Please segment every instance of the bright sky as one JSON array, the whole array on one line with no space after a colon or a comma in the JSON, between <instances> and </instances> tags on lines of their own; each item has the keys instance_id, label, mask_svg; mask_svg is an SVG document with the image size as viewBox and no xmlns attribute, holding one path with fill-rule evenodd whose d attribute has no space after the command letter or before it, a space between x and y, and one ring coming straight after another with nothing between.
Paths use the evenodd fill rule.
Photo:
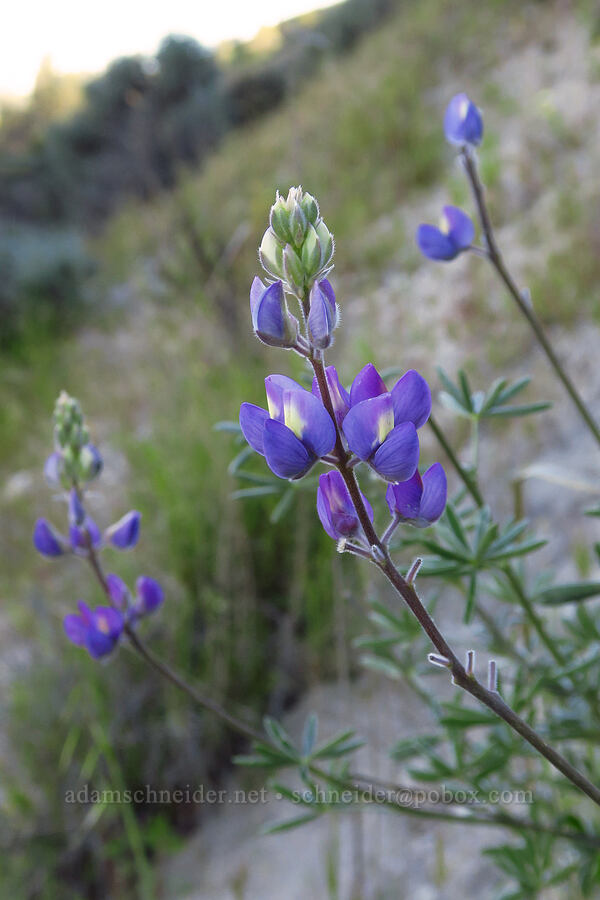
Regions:
<instances>
[{"instance_id":1,"label":"bright sky","mask_svg":"<svg viewBox=\"0 0 600 900\"><path fill-rule=\"evenodd\" d=\"M210 0L103 0L93 3L88 0L13 0L5 11L3 27L0 33L0 96L23 96L31 90L41 63L45 56L50 56L53 68L62 73L77 72L94 73L102 70L110 60L122 55L154 53L162 37L170 33L191 35L208 47L229 39L250 40L263 25L272 25L309 10L329 5L336 0Z\"/></svg>"}]
</instances>

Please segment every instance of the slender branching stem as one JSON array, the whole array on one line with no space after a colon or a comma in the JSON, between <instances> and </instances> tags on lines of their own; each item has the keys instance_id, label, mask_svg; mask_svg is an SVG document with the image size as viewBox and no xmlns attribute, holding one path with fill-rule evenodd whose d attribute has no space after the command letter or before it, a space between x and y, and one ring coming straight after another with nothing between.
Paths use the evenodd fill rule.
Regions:
<instances>
[{"instance_id":1,"label":"slender branching stem","mask_svg":"<svg viewBox=\"0 0 600 900\"><path fill-rule=\"evenodd\" d=\"M527 821L504 812L485 815L464 814L465 806L457 802L433 804L447 806L447 811L429 807L423 808L420 804L420 789L406 788L356 773L350 773L345 779L311 764L308 768L311 773L343 791L350 789L355 792L360 803L372 803L394 812L417 816L426 819L469 825L486 825L494 827L505 827L521 832L525 830L554 836L592 847L600 847L600 836L553 828L534 822ZM456 813L450 812L452 808L458 809Z\"/></svg>"},{"instance_id":2,"label":"slender branching stem","mask_svg":"<svg viewBox=\"0 0 600 900\"><path fill-rule=\"evenodd\" d=\"M416 791L394 783L384 782L368 775L351 773L345 778L337 777L317 766L310 764L309 769L313 775L346 791L355 791L361 803L370 802L394 811L430 820L450 822L467 825L487 825L495 827L505 827L519 831L525 829L546 834L600 848L600 837L550 828L502 813L486 816L441 811L434 808L422 809L416 802ZM214 715L237 733L251 741L268 744L268 738L257 730L231 714L220 704L195 689L150 650L132 627L126 626L126 632L133 649L159 674L182 691L196 704ZM110 596L105 576L94 548L89 545L87 558L96 577L106 595Z\"/></svg>"},{"instance_id":3,"label":"slender branching stem","mask_svg":"<svg viewBox=\"0 0 600 900\"><path fill-rule=\"evenodd\" d=\"M145 661L165 678L184 692L197 704L214 715L237 732L252 741L264 741L264 735L238 718L229 713L223 706L211 698L202 694L192 687L177 673L151 651L140 638L132 625L128 624L124 629L131 645ZM110 594L107 582L95 549L88 543L88 560L98 581L106 595L110 600Z\"/></svg>"},{"instance_id":4,"label":"slender branching stem","mask_svg":"<svg viewBox=\"0 0 600 900\"><path fill-rule=\"evenodd\" d=\"M348 469L346 463L347 455L344 449L339 429L336 423L336 452L338 459L338 469L344 480L357 515L369 544L378 551L373 557L375 563L407 605L418 621L439 654L447 659L453 682L494 712L519 734L569 780L600 806L600 790L549 744L509 707L495 690L490 690L469 674L438 628L417 594L415 588L405 580L392 561L387 548L378 536L367 513L354 471ZM335 425L336 421L322 358L313 355L310 361L317 379L322 400Z\"/></svg>"},{"instance_id":5,"label":"slender branching stem","mask_svg":"<svg viewBox=\"0 0 600 900\"><path fill-rule=\"evenodd\" d=\"M508 565L502 568L506 576L530 622L531 622L544 645L558 665L565 665L567 661L555 643L546 630L542 619L538 616L530 599L524 590L520 579L514 570L512 566Z\"/></svg>"},{"instance_id":6,"label":"slender branching stem","mask_svg":"<svg viewBox=\"0 0 600 900\"><path fill-rule=\"evenodd\" d=\"M507 268L498 246L485 198L484 188L480 178L474 153L470 148L464 147L461 153L462 162L471 188L486 244L487 257L503 283L515 301L521 313L526 319L555 373L565 388L596 442L600 445L600 428L579 393L556 354L527 296L517 285Z\"/></svg>"}]
</instances>

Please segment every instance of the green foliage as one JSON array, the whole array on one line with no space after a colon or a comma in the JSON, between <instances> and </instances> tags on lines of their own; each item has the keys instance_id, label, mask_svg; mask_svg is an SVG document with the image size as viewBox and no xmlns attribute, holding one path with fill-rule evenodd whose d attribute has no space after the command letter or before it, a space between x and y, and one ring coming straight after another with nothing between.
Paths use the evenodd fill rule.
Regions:
<instances>
[{"instance_id":1,"label":"green foliage","mask_svg":"<svg viewBox=\"0 0 600 900\"><path fill-rule=\"evenodd\" d=\"M95 264L82 239L75 231L64 229L46 229L12 228L4 231L0 239L0 268L2 275L0 282L0 350L15 350L23 344L67 332L82 321L88 296L88 280L95 268Z\"/></svg>"},{"instance_id":2,"label":"green foliage","mask_svg":"<svg viewBox=\"0 0 600 900\"><path fill-rule=\"evenodd\" d=\"M440 400L446 408L460 416L479 421L486 418L501 417L511 418L525 416L549 409L551 404L542 402L532 403L514 406L508 403L529 385L531 380L528 376L510 384L506 378L500 378L495 381L487 392L481 391L472 392L465 370L459 370L457 383L452 382L444 370L438 367L438 376L444 388L440 395Z\"/></svg>"}]
</instances>

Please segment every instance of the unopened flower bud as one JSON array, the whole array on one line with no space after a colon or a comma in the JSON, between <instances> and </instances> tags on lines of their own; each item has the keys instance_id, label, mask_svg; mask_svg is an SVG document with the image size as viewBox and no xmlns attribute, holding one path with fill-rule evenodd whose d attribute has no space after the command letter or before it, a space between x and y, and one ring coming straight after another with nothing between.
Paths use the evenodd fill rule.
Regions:
<instances>
[{"instance_id":1,"label":"unopened flower bud","mask_svg":"<svg viewBox=\"0 0 600 900\"><path fill-rule=\"evenodd\" d=\"M79 455L78 464L79 469L82 479L86 481L94 480L100 473L103 466L103 460L97 448L92 444L89 443L82 447Z\"/></svg>"},{"instance_id":2,"label":"unopened flower bud","mask_svg":"<svg viewBox=\"0 0 600 900\"><path fill-rule=\"evenodd\" d=\"M289 217L289 229L293 242L297 248L301 248L305 238L306 231L308 224L307 219L299 203L295 201Z\"/></svg>"},{"instance_id":3,"label":"unopened flower bud","mask_svg":"<svg viewBox=\"0 0 600 900\"><path fill-rule=\"evenodd\" d=\"M322 250L318 235L313 225L309 225L308 229L301 253L303 267L306 274L309 278L315 275L320 270L321 266Z\"/></svg>"},{"instance_id":4,"label":"unopened flower bud","mask_svg":"<svg viewBox=\"0 0 600 900\"><path fill-rule=\"evenodd\" d=\"M333 238L329 230L322 219L316 227L316 232L319 239L321 254L320 264L321 270L325 274L325 270L331 262L334 251L334 243Z\"/></svg>"},{"instance_id":5,"label":"unopened flower bud","mask_svg":"<svg viewBox=\"0 0 600 900\"><path fill-rule=\"evenodd\" d=\"M259 250L259 258L264 269L273 276L279 278L283 276L283 246L280 242L271 228L268 228L264 235Z\"/></svg>"},{"instance_id":6,"label":"unopened flower bud","mask_svg":"<svg viewBox=\"0 0 600 900\"><path fill-rule=\"evenodd\" d=\"M270 217L270 226L276 237L285 244L291 241L292 237L289 226L289 215L286 203L277 192L275 203L271 206Z\"/></svg>"},{"instance_id":7,"label":"unopened flower bud","mask_svg":"<svg viewBox=\"0 0 600 900\"><path fill-rule=\"evenodd\" d=\"M311 194L305 193L301 199L300 204L309 223L315 225L319 217L319 207L317 201Z\"/></svg>"},{"instance_id":8,"label":"unopened flower bud","mask_svg":"<svg viewBox=\"0 0 600 900\"><path fill-rule=\"evenodd\" d=\"M283 271L289 287L295 294L300 295L304 288L305 279L304 270L301 259L291 245L287 244L283 253Z\"/></svg>"},{"instance_id":9,"label":"unopened flower bud","mask_svg":"<svg viewBox=\"0 0 600 900\"><path fill-rule=\"evenodd\" d=\"M89 438L84 423L83 415L78 401L62 390L55 404L54 415L55 437L59 446L63 448L69 446L76 450L83 445Z\"/></svg>"}]
</instances>

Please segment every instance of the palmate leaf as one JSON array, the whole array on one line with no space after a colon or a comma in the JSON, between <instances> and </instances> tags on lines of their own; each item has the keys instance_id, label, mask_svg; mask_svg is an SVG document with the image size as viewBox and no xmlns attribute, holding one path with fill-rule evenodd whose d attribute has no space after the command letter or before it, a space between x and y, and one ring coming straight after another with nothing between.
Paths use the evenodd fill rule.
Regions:
<instances>
[{"instance_id":1,"label":"palmate leaf","mask_svg":"<svg viewBox=\"0 0 600 900\"><path fill-rule=\"evenodd\" d=\"M509 385L505 378L494 382L487 392L471 390L466 373L462 370L458 371L456 384L443 369L437 368L438 376L443 388L439 398L443 405L452 412L470 419L480 419L499 417L520 417L544 411L552 406L547 402L538 402L520 405L508 404L512 399L529 385L531 378L525 377Z\"/></svg>"},{"instance_id":2,"label":"palmate leaf","mask_svg":"<svg viewBox=\"0 0 600 900\"><path fill-rule=\"evenodd\" d=\"M452 579L462 575L472 575L482 570L495 568L509 560L530 554L545 545L545 539L532 538L522 539L529 525L528 520L510 521L501 531L497 523L493 522L487 508L478 509L473 517L470 512L461 515L452 504L448 504L444 518L437 524L433 537L420 538L420 545L435 558L427 557L420 570L420 576L442 575Z\"/></svg>"}]
</instances>

